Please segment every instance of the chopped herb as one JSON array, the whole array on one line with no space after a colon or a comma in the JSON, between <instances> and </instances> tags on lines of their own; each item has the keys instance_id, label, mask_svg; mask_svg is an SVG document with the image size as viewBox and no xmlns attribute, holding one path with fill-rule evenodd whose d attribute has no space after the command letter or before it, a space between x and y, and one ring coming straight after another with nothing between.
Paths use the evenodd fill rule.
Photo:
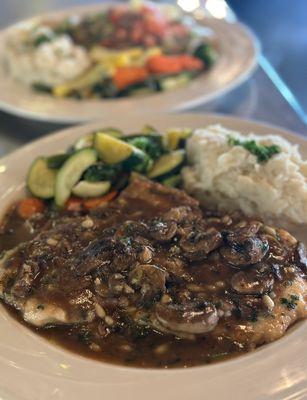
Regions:
<instances>
[{"instance_id":1,"label":"chopped herb","mask_svg":"<svg viewBox=\"0 0 307 400\"><path fill-rule=\"evenodd\" d=\"M296 308L297 304L298 300L299 302L299 297L296 295L290 295L290 297L289 299L285 298L280 298L280 300L281 304L288 308L290 310L292 310Z\"/></svg>"},{"instance_id":2,"label":"chopped herb","mask_svg":"<svg viewBox=\"0 0 307 400\"><path fill-rule=\"evenodd\" d=\"M46 35L42 34L38 36L34 39L34 43L33 41L35 47L37 47L44 43L49 42L52 40L52 36L48 35Z\"/></svg>"},{"instance_id":3,"label":"chopped herb","mask_svg":"<svg viewBox=\"0 0 307 400\"><path fill-rule=\"evenodd\" d=\"M265 145L259 144L254 140L241 141L230 136L229 136L228 140L228 144L232 146L241 146L257 157L258 162L265 162L269 160L273 155L280 153L281 150L279 146L272 144L274 145Z\"/></svg>"}]
</instances>

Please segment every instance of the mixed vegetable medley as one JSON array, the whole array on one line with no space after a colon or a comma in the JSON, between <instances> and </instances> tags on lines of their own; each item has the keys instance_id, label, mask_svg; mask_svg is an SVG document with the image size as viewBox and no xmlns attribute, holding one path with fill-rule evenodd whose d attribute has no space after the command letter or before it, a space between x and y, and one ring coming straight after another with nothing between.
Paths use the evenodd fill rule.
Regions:
<instances>
[{"instance_id":1,"label":"mixed vegetable medley","mask_svg":"<svg viewBox=\"0 0 307 400\"><path fill-rule=\"evenodd\" d=\"M185 163L185 141L192 133L191 129L181 129L175 128L167 130L163 135L151 126L145 126L140 133L125 135L119 129L107 128L82 136L66 152L47 157L38 157L31 165L28 173L27 182L28 189L35 198L26 198L21 203L19 207L29 209L29 215L38 207L38 213L43 203L40 199L50 199L58 207L74 211L89 210L107 202L116 197L117 193L127 185L131 172L142 174L153 180L160 182L169 187L176 187L180 185L180 171ZM21 209L19 214L24 217L28 217L27 210Z\"/></svg>"},{"instance_id":2,"label":"mixed vegetable medley","mask_svg":"<svg viewBox=\"0 0 307 400\"><path fill-rule=\"evenodd\" d=\"M211 68L216 58L216 52L212 44L208 43L188 26L179 20L168 15L159 8L151 5L143 5L137 8L117 5L104 12L80 17L72 16L60 22L45 21L33 29L27 43L35 58L35 51L39 50L37 58L43 60L47 71L49 59L54 58L54 75L56 71L57 58L60 64L64 59L62 70L63 76L59 83L53 84L52 69L50 69L49 77L45 80L43 74L37 79L33 78L31 83L34 88L38 90L52 93L55 97L94 98L112 98L167 90L176 88L184 85L199 74ZM65 68L72 72L64 75ZM73 68L73 63L80 64Z\"/></svg>"}]
</instances>

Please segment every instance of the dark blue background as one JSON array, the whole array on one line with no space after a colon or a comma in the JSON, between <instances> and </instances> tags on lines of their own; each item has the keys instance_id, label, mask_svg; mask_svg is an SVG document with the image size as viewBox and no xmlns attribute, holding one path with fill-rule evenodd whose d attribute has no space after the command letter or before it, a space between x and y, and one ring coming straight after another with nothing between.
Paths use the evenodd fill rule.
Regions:
<instances>
[{"instance_id":1,"label":"dark blue background","mask_svg":"<svg viewBox=\"0 0 307 400\"><path fill-rule=\"evenodd\" d=\"M228 3L233 9L240 20L250 26L260 39L265 56L266 56L299 100L307 114L307 0L228 0Z\"/></svg>"}]
</instances>

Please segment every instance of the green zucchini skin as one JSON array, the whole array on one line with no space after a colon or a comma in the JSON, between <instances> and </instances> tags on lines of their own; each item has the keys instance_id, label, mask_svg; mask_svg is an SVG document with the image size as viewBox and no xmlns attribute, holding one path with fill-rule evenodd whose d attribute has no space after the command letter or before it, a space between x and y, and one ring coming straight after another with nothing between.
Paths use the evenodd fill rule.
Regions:
<instances>
[{"instance_id":1,"label":"green zucchini skin","mask_svg":"<svg viewBox=\"0 0 307 400\"><path fill-rule=\"evenodd\" d=\"M178 175L172 175L169 177L162 180L161 183L166 186L172 188L178 187L180 185L181 181L181 176L180 174Z\"/></svg>"},{"instance_id":2,"label":"green zucchini skin","mask_svg":"<svg viewBox=\"0 0 307 400\"><path fill-rule=\"evenodd\" d=\"M185 151L181 149L169 153L164 155L158 159L151 169L147 175L151 179L156 179L160 181L169 177L175 174L180 171L185 162Z\"/></svg>"},{"instance_id":3,"label":"green zucchini skin","mask_svg":"<svg viewBox=\"0 0 307 400\"><path fill-rule=\"evenodd\" d=\"M48 168L48 159L40 157L35 159L29 169L26 180L28 190L35 196L44 199L51 199L54 195L54 189L56 177L56 170Z\"/></svg>"},{"instance_id":4,"label":"green zucchini skin","mask_svg":"<svg viewBox=\"0 0 307 400\"><path fill-rule=\"evenodd\" d=\"M99 197L105 194L109 191L111 187L111 183L108 181L94 182L90 182L82 180L76 184L73 188L72 190L72 194L78 197L85 198Z\"/></svg>"},{"instance_id":5,"label":"green zucchini skin","mask_svg":"<svg viewBox=\"0 0 307 400\"><path fill-rule=\"evenodd\" d=\"M147 173L151 168L153 164L153 162L151 158L150 158L148 154L141 150L136 148L135 150L129 158L122 163L123 169L125 171L135 171L141 173Z\"/></svg>"},{"instance_id":6,"label":"green zucchini skin","mask_svg":"<svg viewBox=\"0 0 307 400\"><path fill-rule=\"evenodd\" d=\"M66 161L70 156L69 154L56 154L58 155L54 155L47 158L47 162L48 168L53 169L59 169Z\"/></svg>"},{"instance_id":7,"label":"green zucchini skin","mask_svg":"<svg viewBox=\"0 0 307 400\"><path fill-rule=\"evenodd\" d=\"M94 149L86 148L78 151L71 155L58 172L55 183L55 202L58 207L63 207L65 203L69 198L71 194L73 188L77 183L80 179L87 168L96 163L97 159L97 153Z\"/></svg>"}]
</instances>

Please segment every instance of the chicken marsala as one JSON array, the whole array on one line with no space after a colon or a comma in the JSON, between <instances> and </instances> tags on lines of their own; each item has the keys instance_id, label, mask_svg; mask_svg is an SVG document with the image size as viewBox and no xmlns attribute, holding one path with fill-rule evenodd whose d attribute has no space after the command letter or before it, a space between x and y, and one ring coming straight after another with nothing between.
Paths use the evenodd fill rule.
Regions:
<instances>
[{"instance_id":1,"label":"chicken marsala","mask_svg":"<svg viewBox=\"0 0 307 400\"><path fill-rule=\"evenodd\" d=\"M4 251L0 263L0 295L4 302L18 311L18 315L39 332L69 348L91 357L122 364L146 367L173 367L199 365L248 351L281 337L290 325L306 316L306 275L307 257L305 246L284 230L273 228L253 219L247 219L238 214L230 215L215 214L201 210L197 202L182 191L171 189L144 179L135 179L115 201L86 215L72 213L60 214L50 210L27 221L33 232L25 238L25 222L17 222L14 210L8 215L2 228L1 241Z\"/></svg>"}]
</instances>

